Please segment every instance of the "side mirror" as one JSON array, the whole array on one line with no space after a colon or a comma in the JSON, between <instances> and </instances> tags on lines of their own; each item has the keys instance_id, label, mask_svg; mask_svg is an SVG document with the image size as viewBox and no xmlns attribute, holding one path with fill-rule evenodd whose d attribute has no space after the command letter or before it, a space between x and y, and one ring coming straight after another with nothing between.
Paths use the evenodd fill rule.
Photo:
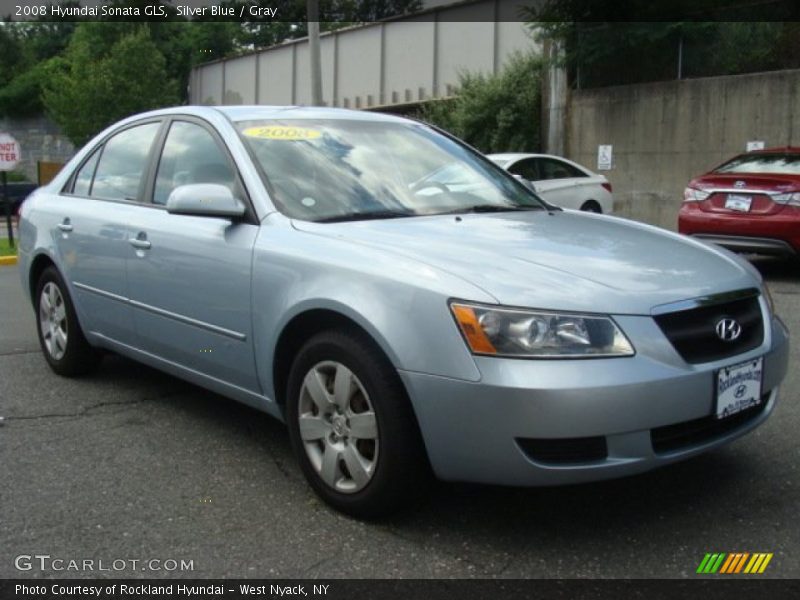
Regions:
<instances>
[{"instance_id":1,"label":"side mirror","mask_svg":"<svg viewBox=\"0 0 800 600\"><path fill-rule=\"evenodd\" d=\"M167 212L174 214L229 218L234 219L242 217L246 210L244 203L235 197L228 187L220 184L202 183L200 184L189 184L176 187L169 195L166 205Z\"/></svg>"}]
</instances>

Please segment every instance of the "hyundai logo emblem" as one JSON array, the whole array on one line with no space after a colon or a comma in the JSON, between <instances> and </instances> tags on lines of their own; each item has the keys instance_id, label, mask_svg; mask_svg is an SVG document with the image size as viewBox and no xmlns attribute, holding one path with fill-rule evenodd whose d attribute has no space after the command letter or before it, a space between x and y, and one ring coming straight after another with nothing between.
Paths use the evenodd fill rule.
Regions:
<instances>
[{"instance_id":1,"label":"hyundai logo emblem","mask_svg":"<svg viewBox=\"0 0 800 600\"><path fill-rule=\"evenodd\" d=\"M737 188L741 188L746 187L746 182L742 180L739 180L734 183L734 187Z\"/></svg>"},{"instance_id":2,"label":"hyundai logo emblem","mask_svg":"<svg viewBox=\"0 0 800 600\"><path fill-rule=\"evenodd\" d=\"M747 386L744 384L740 384L736 389L734 395L736 399L740 399L744 396L747 391Z\"/></svg>"},{"instance_id":3,"label":"hyundai logo emblem","mask_svg":"<svg viewBox=\"0 0 800 600\"><path fill-rule=\"evenodd\" d=\"M721 318L716 324L715 329L718 336L722 341L731 342L739 338L742 332L742 327L737 321L731 318Z\"/></svg>"}]
</instances>

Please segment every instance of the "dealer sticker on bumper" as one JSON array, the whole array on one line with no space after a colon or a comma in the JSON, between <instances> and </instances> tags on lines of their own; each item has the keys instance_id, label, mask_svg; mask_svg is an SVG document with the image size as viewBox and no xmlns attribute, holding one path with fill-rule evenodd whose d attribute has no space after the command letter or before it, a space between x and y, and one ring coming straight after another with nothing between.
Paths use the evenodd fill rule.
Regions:
<instances>
[{"instance_id":1,"label":"dealer sticker on bumper","mask_svg":"<svg viewBox=\"0 0 800 600\"><path fill-rule=\"evenodd\" d=\"M717 387L716 418L720 419L730 416L748 408L755 406L761 402L761 388L763 369L763 357L720 369L717 374Z\"/></svg>"},{"instance_id":2,"label":"dealer sticker on bumper","mask_svg":"<svg viewBox=\"0 0 800 600\"><path fill-rule=\"evenodd\" d=\"M725 208L741 212L746 212L750 211L752 202L752 196L735 195L731 194L727 196L725 203Z\"/></svg>"}]
</instances>

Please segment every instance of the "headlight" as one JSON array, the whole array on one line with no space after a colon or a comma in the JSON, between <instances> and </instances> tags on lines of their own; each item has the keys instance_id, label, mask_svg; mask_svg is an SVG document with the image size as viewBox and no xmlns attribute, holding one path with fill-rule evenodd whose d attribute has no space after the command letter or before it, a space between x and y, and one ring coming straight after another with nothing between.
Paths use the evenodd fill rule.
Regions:
<instances>
[{"instance_id":1,"label":"headlight","mask_svg":"<svg viewBox=\"0 0 800 600\"><path fill-rule=\"evenodd\" d=\"M710 192L705 191L694 188L688 187L684 191L684 202L699 202L705 200L710 194Z\"/></svg>"},{"instance_id":2,"label":"headlight","mask_svg":"<svg viewBox=\"0 0 800 600\"><path fill-rule=\"evenodd\" d=\"M780 204L800 207L800 193L786 193L770 196L773 202Z\"/></svg>"},{"instance_id":3,"label":"headlight","mask_svg":"<svg viewBox=\"0 0 800 600\"><path fill-rule=\"evenodd\" d=\"M559 313L501 308L461 303L450 303L451 310L466 341L472 352L476 354L539 358L564 358L630 356L634 354L634 349L623 333L611 318L603 316Z\"/></svg>"}]
</instances>

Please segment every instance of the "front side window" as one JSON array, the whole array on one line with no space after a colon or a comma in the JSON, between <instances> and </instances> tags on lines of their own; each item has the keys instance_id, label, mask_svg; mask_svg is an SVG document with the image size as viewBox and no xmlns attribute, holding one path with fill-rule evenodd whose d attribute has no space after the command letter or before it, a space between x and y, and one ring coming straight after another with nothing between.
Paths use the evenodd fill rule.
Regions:
<instances>
[{"instance_id":1,"label":"front side window","mask_svg":"<svg viewBox=\"0 0 800 600\"><path fill-rule=\"evenodd\" d=\"M479 155L422 124L350 119L315 120L288 119L237 122L239 131L266 175L269 188L280 211L292 218L316 221L326 221L419 216L450 213L540 209L545 207L534 194L499 170Z\"/></svg>"},{"instance_id":2,"label":"front side window","mask_svg":"<svg viewBox=\"0 0 800 600\"><path fill-rule=\"evenodd\" d=\"M719 173L740 173L763 174L781 174L800 175L800 154L774 153L762 153L757 154L741 155L717 168L714 172Z\"/></svg>"},{"instance_id":3,"label":"front side window","mask_svg":"<svg viewBox=\"0 0 800 600\"><path fill-rule=\"evenodd\" d=\"M514 164L509 170L512 174L521 176L523 178L529 181L535 181L539 179L538 169L537 168L536 159L523 159Z\"/></svg>"},{"instance_id":4,"label":"front side window","mask_svg":"<svg viewBox=\"0 0 800 600\"><path fill-rule=\"evenodd\" d=\"M110 138L105 144L101 153L90 192L90 196L106 199L136 201L139 195L139 188L146 168L151 147L161 124L157 121L128 128Z\"/></svg>"},{"instance_id":5,"label":"front side window","mask_svg":"<svg viewBox=\"0 0 800 600\"><path fill-rule=\"evenodd\" d=\"M200 183L216 183L228 186L235 194L236 186L235 173L226 155L208 130L196 124L183 121L176 121L171 124L159 164L153 198L154 204L165 205L172 190L181 185Z\"/></svg>"}]
</instances>

